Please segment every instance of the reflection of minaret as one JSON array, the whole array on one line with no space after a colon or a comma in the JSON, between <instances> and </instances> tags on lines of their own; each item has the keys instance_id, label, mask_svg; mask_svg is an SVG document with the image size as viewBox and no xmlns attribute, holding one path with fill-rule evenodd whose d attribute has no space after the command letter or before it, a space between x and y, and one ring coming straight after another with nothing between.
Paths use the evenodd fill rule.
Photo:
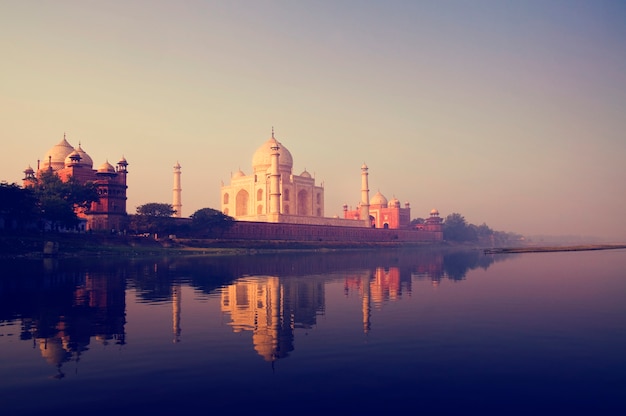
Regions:
<instances>
[{"instance_id":1,"label":"reflection of minaret","mask_svg":"<svg viewBox=\"0 0 626 416\"><path fill-rule=\"evenodd\" d=\"M179 283L175 283L172 287L172 319L173 343L177 343L180 342L181 329L180 325L181 315L181 310L182 296L181 287Z\"/></svg>"},{"instance_id":2,"label":"reflection of minaret","mask_svg":"<svg viewBox=\"0 0 626 416\"><path fill-rule=\"evenodd\" d=\"M364 333L366 334L370 331L371 327L371 323L370 318L371 318L370 285L370 277L367 273L364 278L362 283L363 291L362 306L363 328Z\"/></svg>"},{"instance_id":3,"label":"reflection of minaret","mask_svg":"<svg viewBox=\"0 0 626 416\"><path fill-rule=\"evenodd\" d=\"M364 163L361 168L362 174L361 172L362 179L360 213L360 217L366 224L369 228L371 225L370 221L369 206L369 199L368 176L368 166Z\"/></svg>"},{"instance_id":4,"label":"reflection of minaret","mask_svg":"<svg viewBox=\"0 0 626 416\"><path fill-rule=\"evenodd\" d=\"M182 192L181 185L181 167L178 161L174 167L174 176L173 197L173 201L172 206L175 211L174 216L180 218L182 217L182 200L181 196Z\"/></svg>"}]
</instances>

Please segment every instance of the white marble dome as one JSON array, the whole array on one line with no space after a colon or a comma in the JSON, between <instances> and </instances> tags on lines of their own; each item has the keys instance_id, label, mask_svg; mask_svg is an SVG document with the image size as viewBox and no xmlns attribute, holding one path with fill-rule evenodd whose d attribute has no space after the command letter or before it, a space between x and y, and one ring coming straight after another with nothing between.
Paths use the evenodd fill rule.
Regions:
<instances>
[{"instance_id":1,"label":"white marble dome","mask_svg":"<svg viewBox=\"0 0 626 416\"><path fill-rule=\"evenodd\" d=\"M271 164L272 147L277 145L279 148L279 170L291 173L293 165L293 159L291 154L287 148L285 147L272 136L272 137L257 149L253 156L252 163L253 169L255 173L260 172L265 173L270 168Z\"/></svg>"}]
</instances>

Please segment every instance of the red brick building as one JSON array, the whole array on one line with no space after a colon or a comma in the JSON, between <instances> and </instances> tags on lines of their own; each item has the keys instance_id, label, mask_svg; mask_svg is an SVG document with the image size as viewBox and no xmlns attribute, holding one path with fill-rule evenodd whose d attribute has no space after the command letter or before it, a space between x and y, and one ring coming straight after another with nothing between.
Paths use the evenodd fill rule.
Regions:
<instances>
[{"instance_id":1,"label":"red brick building","mask_svg":"<svg viewBox=\"0 0 626 416\"><path fill-rule=\"evenodd\" d=\"M79 146L75 148L68 143L64 135L63 139L46 153L43 160L38 161L36 171L29 166L24 172L25 176L23 182L23 186L33 186L44 171L51 171L57 174L62 181L67 181L71 176L82 184L89 182L95 183L100 198L98 202L94 202L88 210L77 211L77 215L86 221L85 230L93 230L116 231L122 229L122 223L126 216L127 170L128 163L124 157L119 160L115 167L107 161L94 170L92 158Z\"/></svg>"}]
</instances>

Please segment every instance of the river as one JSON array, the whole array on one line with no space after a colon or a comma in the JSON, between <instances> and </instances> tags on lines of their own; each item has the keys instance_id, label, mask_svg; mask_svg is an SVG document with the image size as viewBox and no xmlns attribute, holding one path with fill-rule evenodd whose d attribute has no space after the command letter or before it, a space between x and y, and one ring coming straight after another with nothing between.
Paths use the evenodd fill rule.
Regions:
<instances>
[{"instance_id":1,"label":"river","mask_svg":"<svg viewBox=\"0 0 626 416\"><path fill-rule=\"evenodd\" d=\"M444 251L424 249L202 257L6 260L0 267L0 412L7 415L72 414L182 414L197 413L329 415L404 411L413 414L626 414L626 250L486 255L479 251Z\"/></svg>"}]
</instances>

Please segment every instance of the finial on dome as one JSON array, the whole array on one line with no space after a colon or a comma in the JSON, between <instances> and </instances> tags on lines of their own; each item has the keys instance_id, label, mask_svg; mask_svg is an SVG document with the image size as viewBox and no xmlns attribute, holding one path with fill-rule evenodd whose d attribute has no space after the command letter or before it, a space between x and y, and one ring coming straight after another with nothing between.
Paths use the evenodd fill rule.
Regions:
<instances>
[{"instance_id":1,"label":"finial on dome","mask_svg":"<svg viewBox=\"0 0 626 416\"><path fill-rule=\"evenodd\" d=\"M274 129L273 125L271 130L272 138L274 138Z\"/></svg>"}]
</instances>

